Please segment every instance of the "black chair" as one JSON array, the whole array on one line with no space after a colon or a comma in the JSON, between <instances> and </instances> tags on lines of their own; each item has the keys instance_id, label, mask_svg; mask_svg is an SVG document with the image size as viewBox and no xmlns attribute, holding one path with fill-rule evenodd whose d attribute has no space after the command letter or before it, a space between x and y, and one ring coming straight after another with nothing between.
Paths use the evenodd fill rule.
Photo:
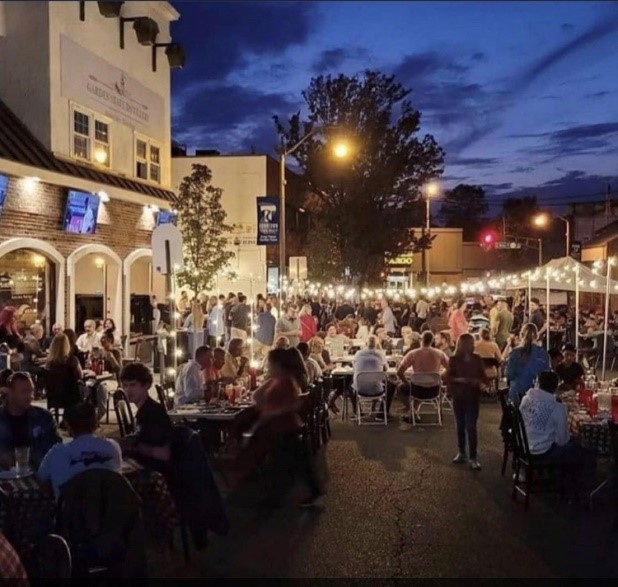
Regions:
<instances>
[{"instance_id":1,"label":"black chair","mask_svg":"<svg viewBox=\"0 0 618 587\"><path fill-rule=\"evenodd\" d=\"M57 515L57 531L68 543L73 563L73 578L143 578L145 574L145 538L141 512L141 500L125 477L119 473L103 469L91 469L77 475L61 487Z\"/></svg>"},{"instance_id":2,"label":"black chair","mask_svg":"<svg viewBox=\"0 0 618 587\"><path fill-rule=\"evenodd\" d=\"M113 395L114 410L116 415L117 420L121 437L125 437L135 432L135 421L130 404L126 395L122 389L117 389Z\"/></svg>"},{"instance_id":3,"label":"black chair","mask_svg":"<svg viewBox=\"0 0 618 587\"><path fill-rule=\"evenodd\" d=\"M536 472L545 471L558 471L562 472L564 466L558 463L530 453L529 445L524 423L519 408L513 404L509 402L509 409L513 430L515 469L515 473L513 477L513 483L512 498L515 502L518 493L522 494L525 499L525 510L528 510L529 502L529 498L533 488L534 476ZM560 493L562 496L564 487L562 474L560 477ZM522 469L524 473L522 481L521 475Z\"/></svg>"},{"instance_id":4,"label":"black chair","mask_svg":"<svg viewBox=\"0 0 618 587\"><path fill-rule=\"evenodd\" d=\"M39 545L38 568L38 578L45 579L71 579L72 575L72 562L70 549L66 540L61 536L57 534L48 534Z\"/></svg>"},{"instance_id":5,"label":"black chair","mask_svg":"<svg viewBox=\"0 0 618 587\"><path fill-rule=\"evenodd\" d=\"M60 421L60 410L64 412L73 405L80 402L82 398L78 382L71 378L70 369L45 368L43 375L46 394L47 408L54 416L57 423Z\"/></svg>"},{"instance_id":6,"label":"black chair","mask_svg":"<svg viewBox=\"0 0 618 587\"><path fill-rule=\"evenodd\" d=\"M173 395L171 398L169 392L172 391L173 392L175 387L173 382L169 382L162 385L160 384L156 384L155 387L159 403L165 408L166 412L172 407L173 403Z\"/></svg>"},{"instance_id":7,"label":"black chair","mask_svg":"<svg viewBox=\"0 0 618 587\"><path fill-rule=\"evenodd\" d=\"M508 460L509 454L513 454L512 469L515 470L514 441L514 433L512 419L508 404L508 388L498 390L498 398L502 412L502 416L500 424L500 429L502 436L504 448L502 462L501 475L504 476Z\"/></svg>"}]
</instances>

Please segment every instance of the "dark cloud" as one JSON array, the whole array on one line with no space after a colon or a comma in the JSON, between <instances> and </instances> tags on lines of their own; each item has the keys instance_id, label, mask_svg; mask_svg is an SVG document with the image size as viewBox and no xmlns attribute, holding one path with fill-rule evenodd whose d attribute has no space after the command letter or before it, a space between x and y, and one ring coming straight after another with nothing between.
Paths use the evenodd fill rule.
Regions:
<instances>
[{"instance_id":1,"label":"dark cloud","mask_svg":"<svg viewBox=\"0 0 618 587\"><path fill-rule=\"evenodd\" d=\"M309 2L256 2L234 1L230 2L173 2L182 16L172 27L172 37L185 46L187 53L187 67L182 70L176 70L173 76L174 90L188 86L198 81L223 80L233 71L243 66L248 56L276 55L295 45L302 45L307 41L318 17L316 4Z\"/></svg>"},{"instance_id":2,"label":"dark cloud","mask_svg":"<svg viewBox=\"0 0 618 587\"><path fill-rule=\"evenodd\" d=\"M588 98L601 98L611 94L611 92L609 91L601 91L593 93L587 94L583 97Z\"/></svg>"},{"instance_id":3,"label":"dark cloud","mask_svg":"<svg viewBox=\"0 0 618 587\"><path fill-rule=\"evenodd\" d=\"M449 157L447 154L446 163L447 165L458 166L485 167L489 167L498 164L500 161L496 158L468 157L461 157L453 156Z\"/></svg>"},{"instance_id":4,"label":"dark cloud","mask_svg":"<svg viewBox=\"0 0 618 587\"><path fill-rule=\"evenodd\" d=\"M537 187L526 187L512 190L500 195L505 198L511 197L537 196L539 200L553 206L570 202L602 199L606 192L608 184L618 187L618 176L589 175L577 169Z\"/></svg>"},{"instance_id":5,"label":"dark cloud","mask_svg":"<svg viewBox=\"0 0 618 587\"><path fill-rule=\"evenodd\" d=\"M534 168L530 166L517 166L510 171L513 173L529 173L535 170L534 169Z\"/></svg>"},{"instance_id":6,"label":"dark cloud","mask_svg":"<svg viewBox=\"0 0 618 587\"><path fill-rule=\"evenodd\" d=\"M440 178L441 181L448 182L459 182L459 183L467 181L469 178L468 176L446 175L442 175Z\"/></svg>"},{"instance_id":7,"label":"dark cloud","mask_svg":"<svg viewBox=\"0 0 618 587\"><path fill-rule=\"evenodd\" d=\"M471 57L472 60L477 62L481 62L486 61L486 54L483 52L478 51L480 52L475 52Z\"/></svg>"},{"instance_id":8,"label":"dark cloud","mask_svg":"<svg viewBox=\"0 0 618 587\"><path fill-rule=\"evenodd\" d=\"M368 49L360 47L340 47L324 50L312 65L312 71L316 74L322 74L341 67L346 61L362 59L366 59L369 55Z\"/></svg>"},{"instance_id":9,"label":"dark cloud","mask_svg":"<svg viewBox=\"0 0 618 587\"><path fill-rule=\"evenodd\" d=\"M300 105L296 99L281 93L266 93L234 84L211 84L188 99L174 119L173 130L174 139L191 147L215 148L222 147L235 151L248 149L252 145L264 152L272 152L276 138L272 116L276 114L286 117L297 110Z\"/></svg>"}]
</instances>

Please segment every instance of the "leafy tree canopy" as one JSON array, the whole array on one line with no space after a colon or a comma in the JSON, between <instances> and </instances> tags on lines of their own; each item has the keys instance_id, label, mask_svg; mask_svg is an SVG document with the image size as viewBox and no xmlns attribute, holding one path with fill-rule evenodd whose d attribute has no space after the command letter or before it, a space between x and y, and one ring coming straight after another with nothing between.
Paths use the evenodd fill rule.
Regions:
<instances>
[{"instance_id":1,"label":"leafy tree canopy","mask_svg":"<svg viewBox=\"0 0 618 587\"><path fill-rule=\"evenodd\" d=\"M459 184L453 189L446 192L441 204L438 216L445 227L462 227L464 240L471 241L476 240L479 233L486 223L486 217L489 207L483 187L465 184Z\"/></svg>"}]
</instances>

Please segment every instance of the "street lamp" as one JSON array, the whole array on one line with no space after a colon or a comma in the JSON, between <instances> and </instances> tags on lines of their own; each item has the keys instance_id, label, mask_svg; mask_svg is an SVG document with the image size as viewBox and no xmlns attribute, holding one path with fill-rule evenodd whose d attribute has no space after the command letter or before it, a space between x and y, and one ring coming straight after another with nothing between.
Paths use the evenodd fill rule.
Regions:
<instances>
[{"instance_id":1,"label":"street lamp","mask_svg":"<svg viewBox=\"0 0 618 587\"><path fill-rule=\"evenodd\" d=\"M280 294L283 294L283 282L286 271L286 237L285 233L286 218L285 214L286 198L285 188L286 184L285 174L286 170L286 156L291 155L311 137L320 132L333 127L331 126L321 126L313 128L300 139L296 144L291 147L286 149L282 142L279 153L280 157L280 211L279 252L280 256L279 263L279 274ZM348 144L342 141L338 141L333 147L333 154L336 158L341 159L346 158L350 152L350 148Z\"/></svg>"},{"instance_id":2,"label":"street lamp","mask_svg":"<svg viewBox=\"0 0 618 587\"><path fill-rule=\"evenodd\" d=\"M568 257L570 254L570 221L565 217L558 215L553 215L553 218L556 218L564 222L566 226L565 239L566 256ZM533 224L538 227L544 228L548 225L551 219L550 215L546 213L542 213L536 215L533 219Z\"/></svg>"},{"instance_id":3,"label":"street lamp","mask_svg":"<svg viewBox=\"0 0 618 587\"><path fill-rule=\"evenodd\" d=\"M425 187L426 215L426 223L425 230L428 235L430 232L431 198L435 197L439 194L440 188L439 184L434 181L428 183ZM425 277L425 284L429 286L429 261L426 248L422 248L422 270Z\"/></svg>"}]
</instances>

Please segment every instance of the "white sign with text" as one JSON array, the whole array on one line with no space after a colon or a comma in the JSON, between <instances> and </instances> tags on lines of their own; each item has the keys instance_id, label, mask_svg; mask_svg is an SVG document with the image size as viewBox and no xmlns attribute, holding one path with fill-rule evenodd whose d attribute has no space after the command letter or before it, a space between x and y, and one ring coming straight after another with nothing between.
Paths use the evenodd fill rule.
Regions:
<instances>
[{"instance_id":1,"label":"white sign with text","mask_svg":"<svg viewBox=\"0 0 618 587\"><path fill-rule=\"evenodd\" d=\"M83 106L91 109L156 140L163 141L165 137L164 130L164 98L132 78L125 72L85 49L64 35L61 38L61 91L63 96Z\"/></svg>"}]
</instances>

